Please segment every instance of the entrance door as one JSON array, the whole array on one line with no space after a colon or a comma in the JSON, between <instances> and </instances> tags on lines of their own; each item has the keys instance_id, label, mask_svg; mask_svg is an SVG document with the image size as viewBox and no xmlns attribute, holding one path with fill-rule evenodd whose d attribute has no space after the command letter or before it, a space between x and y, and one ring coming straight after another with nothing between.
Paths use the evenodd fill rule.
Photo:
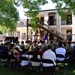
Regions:
<instances>
[{"instance_id":1,"label":"entrance door","mask_svg":"<svg viewBox=\"0 0 75 75\"><path fill-rule=\"evenodd\" d=\"M40 40L43 40L44 36L44 31L40 31Z\"/></svg>"},{"instance_id":2,"label":"entrance door","mask_svg":"<svg viewBox=\"0 0 75 75\"><path fill-rule=\"evenodd\" d=\"M54 40L54 36L51 34L49 34L49 40ZM54 32L54 30L50 30L53 32Z\"/></svg>"},{"instance_id":3,"label":"entrance door","mask_svg":"<svg viewBox=\"0 0 75 75\"><path fill-rule=\"evenodd\" d=\"M70 29L66 31L67 36L67 40L71 43L72 39L72 30Z\"/></svg>"},{"instance_id":4,"label":"entrance door","mask_svg":"<svg viewBox=\"0 0 75 75\"><path fill-rule=\"evenodd\" d=\"M49 16L49 25L54 25L54 16Z\"/></svg>"}]
</instances>

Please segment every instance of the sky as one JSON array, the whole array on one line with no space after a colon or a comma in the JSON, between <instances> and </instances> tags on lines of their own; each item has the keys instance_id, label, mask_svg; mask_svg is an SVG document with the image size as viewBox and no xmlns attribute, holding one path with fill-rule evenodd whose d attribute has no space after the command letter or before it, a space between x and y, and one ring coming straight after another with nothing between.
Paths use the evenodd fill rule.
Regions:
<instances>
[{"instance_id":1,"label":"sky","mask_svg":"<svg viewBox=\"0 0 75 75\"><path fill-rule=\"evenodd\" d=\"M50 0L46 0L48 1L48 4L46 4L43 6L41 6L42 11L43 10L50 9L55 9L55 4L52 4L54 3Z\"/></svg>"},{"instance_id":2,"label":"sky","mask_svg":"<svg viewBox=\"0 0 75 75\"><path fill-rule=\"evenodd\" d=\"M53 4L51 0L47 0L48 2L48 4L46 4L43 6L41 6L41 10L54 9L55 9L55 4ZM24 16L24 10L22 6L21 5L18 9L20 15L20 19L25 19L28 18ZM20 9L20 10L19 11L19 9Z\"/></svg>"}]
</instances>

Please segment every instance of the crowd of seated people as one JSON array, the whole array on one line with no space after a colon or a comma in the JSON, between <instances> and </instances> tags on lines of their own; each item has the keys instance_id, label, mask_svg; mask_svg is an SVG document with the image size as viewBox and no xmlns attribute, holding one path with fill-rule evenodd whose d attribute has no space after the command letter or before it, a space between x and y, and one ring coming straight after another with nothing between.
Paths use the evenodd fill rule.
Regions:
<instances>
[{"instance_id":1,"label":"crowd of seated people","mask_svg":"<svg viewBox=\"0 0 75 75\"><path fill-rule=\"evenodd\" d=\"M57 54L60 54L64 56L65 57L66 57L66 59L69 57L71 60L75 60L75 45L73 42L72 44L68 42L68 44L65 44L65 42L59 41L58 42L52 41L48 41L46 44L45 41L42 40L38 41L37 40L31 41L27 40L25 41L21 41L21 45L19 41L14 42L12 41L5 40L4 43L0 42L0 56L1 60L3 59L5 59L3 60L8 59L7 62L12 66L16 66L16 64L20 66L25 67L27 65L31 65L32 63L32 57L35 61L36 59L40 60L40 65L42 65L44 67L48 67L49 65L49 67L52 65L48 64L51 62L46 63L48 62L41 63L44 62L41 60L45 59L49 60L49 59L53 61L54 64L53 64L56 69L57 64L56 66L57 62L55 61L60 60L58 61L63 61L65 58L64 58L57 57ZM34 62L33 65L35 64ZM36 65L38 64L37 62ZM67 57L65 56L69 56Z\"/></svg>"}]
</instances>

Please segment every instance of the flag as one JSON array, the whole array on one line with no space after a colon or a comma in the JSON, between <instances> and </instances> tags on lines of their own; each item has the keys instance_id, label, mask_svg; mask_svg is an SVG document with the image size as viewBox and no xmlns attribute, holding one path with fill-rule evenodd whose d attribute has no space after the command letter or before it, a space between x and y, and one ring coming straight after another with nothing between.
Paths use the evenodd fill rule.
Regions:
<instances>
[{"instance_id":1,"label":"flag","mask_svg":"<svg viewBox=\"0 0 75 75\"><path fill-rule=\"evenodd\" d=\"M48 36L48 31L45 35L43 40L47 40Z\"/></svg>"}]
</instances>

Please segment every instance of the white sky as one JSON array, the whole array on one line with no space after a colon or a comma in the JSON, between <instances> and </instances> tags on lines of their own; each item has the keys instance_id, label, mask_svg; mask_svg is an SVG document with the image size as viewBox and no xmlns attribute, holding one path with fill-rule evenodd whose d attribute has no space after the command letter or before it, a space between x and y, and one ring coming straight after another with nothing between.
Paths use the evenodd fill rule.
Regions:
<instances>
[{"instance_id":1,"label":"white sky","mask_svg":"<svg viewBox=\"0 0 75 75\"><path fill-rule=\"evenodd\" d=\"M51 0L48 0L48 4L46 4L43 6L41 6L41 10L54 9L55 9L55 4L52 3ZM19 10L20 18L21 19L26 19L26 17L24 15L24 11L23 13L24 10L22 6L21 6L17 9Z\"/></svg>"},{"instance_id":2,"label":"white sky","mask_svg":"<svg viewBox=\"0 0 75 75\"><path fill-rule=\"evenodd\" d=\"M43 6L41 6L42 11L43 10L50 9L55 9L55 4L52 4L54 3L50 0L46 0L48 1L48 4L46 4Z\"/></svg>"}]
</instances>

